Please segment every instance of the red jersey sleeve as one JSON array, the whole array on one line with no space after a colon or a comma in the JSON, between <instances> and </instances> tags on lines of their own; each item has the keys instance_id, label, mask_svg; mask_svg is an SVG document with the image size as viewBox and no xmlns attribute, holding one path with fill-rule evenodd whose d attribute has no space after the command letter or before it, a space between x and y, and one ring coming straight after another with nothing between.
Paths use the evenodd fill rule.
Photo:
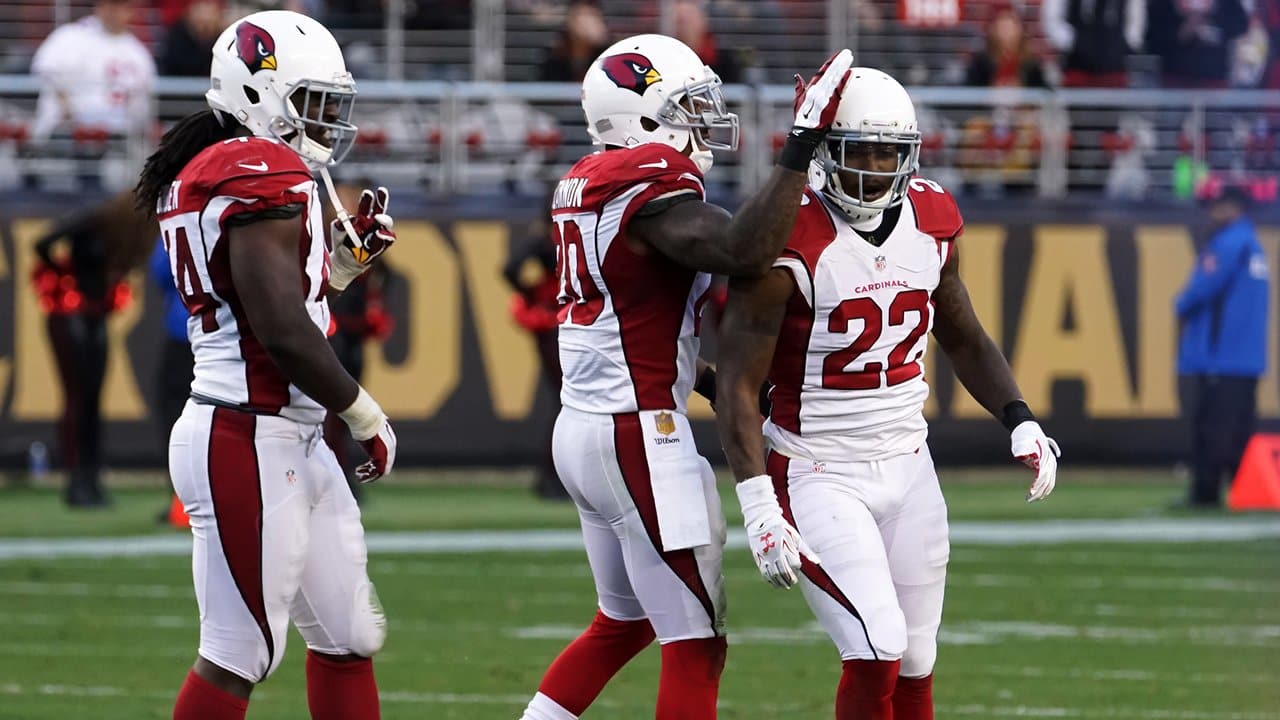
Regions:
<instances>
[{"instance_id":1,"label":"red jersey sleeve","mask_svg":"<svg viewBox=\"0 0 1280 720\"><path fill-rule=\"evenodd\" d=\"M792 231L784 248L774 266L792 268L794 272L798 263L802 267L809 278L813 276L820 255L835 239L836 231L830 215L821 200L813 189L807 187L804 192Z\"/></svg>"},{"instance_id":2,"label":"red jersey sleeve","mask_svg":"<svg viewBox=\"0 0 1280 720\"><path fill-rule=\"evenodd\" d=\"M282 143L265 138L247 137L224 141L208 148L185 168L180 179L194 192L204 196L206 207L216 204L222 224L234 217L307 202L314 182L310 172L294 151Z\"/></svg>"},{"instance_id":3,"label":"red jersey sleeve","mask_svg":"<svg viewBox=\"0 0 1280 720\"><path fill-rule=\"evenodd\" d=\"M706 199L702 176L696 165L686 156L668 145L650 142L633 148L605 151L591 157L593 161L586 167L588 180L584 190L583 205L600 208L603 213L620 212L622 226L640 209L653 200L678 194L691 194L700 200Z\"/></svg>"},{"instance_id":4,"label":"red jersey sleeve","mask_svg":"<svg viewBox=\"0 0 1280 720\"><path fill-rule=\"evenodd\" d=\"M908 194L915 217L917 228L922 232L940 241L952 241L962 234L964 225L963 219L953 196L935 181L922 178L913 178L909 185Z\"/></svg>"}]
</instances>

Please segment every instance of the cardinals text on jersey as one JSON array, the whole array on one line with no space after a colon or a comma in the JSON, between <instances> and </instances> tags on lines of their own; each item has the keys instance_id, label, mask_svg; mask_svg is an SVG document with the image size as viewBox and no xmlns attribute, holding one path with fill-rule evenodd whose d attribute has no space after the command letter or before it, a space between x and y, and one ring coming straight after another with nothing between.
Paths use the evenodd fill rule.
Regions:
<instances>
[{"instance_id":1,"label":"cardinals text on jersey","mask_svg":"<svg viewBox=\"0 0 1280 720\"><path fill-rule=\"evenodd\" d=\"M249 326L230 272L227 228L241 215L301 206L298 243L299 281L303 286L307 311L318 328L328 331L329 311L325 295L328 282L328 258L314 179L293 150L274 140L242 136L203 149L182 171L158 202L157 214L177 289L189 313L188 333L196 360L192 394L261 413L276 414L304 423L323 423L325 410L291 384L271 360Z\"/></svg>"},{"instance_id":2,"label":"cardinals text on jersey","mask_svg":"<svg viewBox=\"0 0 1280 720\"><path fill-rule=\"evenodd\" d=\"M922 410L929 391L924 374L924 355L933 321L932 294L938 284L942 266L954 257L954 240L962 230L962 220L952 197L938 183L915 177L892 231L878 248L861 237L819 193L808 190L788 245L774 265L790 271L795 284L786 312L770 372L773 406L764 430L773 448L792 457L819 460L874 460L915 451L928 434Z\"/></svg>"},{"instance_id":3,"label":"cardinals text on jersey","mask_svg":"<svg viewBox=\"0 0 1280 720\"><path fill-rule=\"evenodd\" d=\"M557 245L560 359L564 376L562 404L584 412L608 414L652 410L684 410L694 379L694 363L698 353L698 318L711 276L681 266L657 252L639 253L628 242L626 227L633 214L652 200L685 192L704 198L702 176L690 159L668 146L656 143L595 153L579 161L559 183L552 201L553 237Z\"/></svg>"}]
</instances>

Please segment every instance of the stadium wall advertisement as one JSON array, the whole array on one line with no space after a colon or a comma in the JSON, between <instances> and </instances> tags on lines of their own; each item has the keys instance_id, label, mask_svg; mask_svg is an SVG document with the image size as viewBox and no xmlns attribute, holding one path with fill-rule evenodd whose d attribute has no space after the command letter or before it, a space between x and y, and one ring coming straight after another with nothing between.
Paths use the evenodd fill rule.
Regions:
<instances>
[{"instance_id":1,"label":"stadium wall advertisement","mask_svg":"<svg viewBox=\"0 0 1280 720\"><path fill-rule=\"evenodd\" d=\"M979 315L1008 356L1026 398L1073 463L1172 463L1185 455L1188 429L1180 419L1175 352L1178 326L1171 307L1193 264L1201 217L1193 208L1048 204L1028 199L1017 203L963 202L968 226L958 246L962 272ZM542 385L533 341L508 318L509 292L499 273L511 243L521 241L538 210L536 198L409 203L397 197L398 244L389 255L396 281L387 294L397 324L389 343L367 347L364 383L397 423L401 462L417 464L518 464L540 457L554 417L552 397ZM32 246L50 220L69 207L52 199L0 200L0 465L21 466L31 441L40 440L53 447L61 394L40 311L28 280L34 261ZM160 465L162 434L149 419L161 336L159 298L142 271L133 276L135 304L110 320L110 356L104 400L107 458L115 465ZM1007 434L959 387L941 354L930 350L927 373L934 390L925 412L931 421L931 447L940 463L999 462L1008 458ZM1260 220L1260 233L1272 267L1270 366L1258 393L1264 427L1280 428L1280 250L1279 216ZM721 462L710 406L697 397L690 407L703 454ZM714 358L714 339L707 339L706 354Z\"/></svg>"}]
</instances>

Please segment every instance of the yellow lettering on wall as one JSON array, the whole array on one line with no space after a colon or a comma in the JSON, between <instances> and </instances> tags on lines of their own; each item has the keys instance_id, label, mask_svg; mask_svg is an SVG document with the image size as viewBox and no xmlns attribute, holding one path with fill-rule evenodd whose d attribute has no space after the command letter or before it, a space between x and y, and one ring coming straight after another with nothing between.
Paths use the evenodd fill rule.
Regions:
<instances>
[{"instance_id":1,"label":"yellow lettering on wall","mask_svg":"<svg viewBox=\"0 0 1280 720\"><path fill-rule=\"evenodd\" d=\"M404 360L394 365L387 360L381 344L372 341L367 345L364 385L392 419L417 420L432 418L458 385L461 365L461 293L457 258L434 225L422 221L403 221L395 226L399 240L388 256L394 270L403 276L408 291L408 311L396 333L408 333L408 349Z\"/></svg>"},{"instance_id":2,"label":"yellow lettering on wall","mask_svg":"<svg viewBox=\"0 0 1280 720\"><path fill-rule=\"evenodd\" d=\"M1270 298L1268 320L1270 330L1268 334L1267 369L1259 384L1258 395L1258 411L1260 416L1271 418L1280 417L1280 329L1280 259L1280 228L1272 227L1263 227L1258 230L1259 239L1270 263Z\"/></svg>"},{"instance_id":3,"label":"yellow lettering on wall","mask_svg":"<svg viewBox=\"0 0 1280 720\"><path fill-rule=\"evenodd\" d=\"M1059 379L1079 379L1084 383L1085 413L1093 417L1121 417L1130 413L1130 392L1122 340L1106 254L1104 228L1097 226L1066 226L1048 225L1035 228L1034 251L1012 364L1027 402L1040 414L1049 416L1052 384ZM1061 323L1069 307L1075 327L1064 330Z\"/></svg>"},{"instance_id":4,"label":"yellow lettering on wall","mask_svg":"<svg viewBox=\"0 0 1280 720\"><path fill-rule=\"evenodd\" d=\"M500 273L508 257L508 226L505 222L486 221L482 222L460 222L454 225L454 238L461 256L491 400L496 418L504 420L520 420L528 416L535 400L539 377L539 363L533 339L528 332L516 324L509 315L511 291Z\"/></svg>"},{"instance_id":5,"label":"yellow lettering on wall","mask_svg":"<svg viewBox=\"0 0 1280 720\"><path fill-rule=\"evenodd\" d=\"M14 254L14 348L13 371L14 377L11 416L14 421L44 421L56 419L60 414L62 403L62 385L57 374L55 361L45 329L45 318L38 308L37 299L28 280L36 262L34 247L36 240L47 231L50 221L42 219L19 219L12 223Z\"/></svg>"},{"instance_id":6,"label":"yellow lettering on wall","mask_svg":"<svg viewBox=\"0 0 1280 720\"><path fill-rule=\"evenodd\" d=\"M1195 260L1191 235L1184 226L1140 226L1135 229L1134 240L1137 253L1137 384L1133 414L1138 417L1159 418L1176 418L1180 413L1176 375L1178 323L1174 309L1174 300L1186 281Z\"/></svg>"},{"instance_id":7,"label":"yellow lettering on wall","mask_svg":"<svg viewBox=\"0 0 1280 720\"><path fill-rule=\"evenodd\" d=\"M124 311L113 313L107 321L108 343L108 357L102 397L102 415L105 420L141 420L148 417L149 410L138 385L127 343L130 334L143 316L145 274L141 271L136 271L128 278L134 291L134 302Z\"/></svg>"},{"instance_id":8,"label":"yellow lettering on wall","mask_svg":"<svg viewBox=\"0 0 1280 720\"><path fill-rule=\"evenodd\" d=\"M1003 333L1002 294L1003 253L1006 237L1006 228L995 225L977 225L968 227L957 246L960 271L976 314L986 331L1000 347ZM966 419L987 419L991 415L956 381L951 408L952 417Z\"/></svg>"},{"instance_id":9,"label":"yellow lettering on wall","mask_svg":"<svg viewBox=\"0 0 1280 720\"><path fill-rule=\"evenodd\" d=\"M0 408L5 404L12 363L11 358L4 356L0 356ZM7 278L9 275L9 265L7 257L0 246L0 280ZM15 286L20 286L20 283L15 283Z\"/></svg>"}]
</instances>

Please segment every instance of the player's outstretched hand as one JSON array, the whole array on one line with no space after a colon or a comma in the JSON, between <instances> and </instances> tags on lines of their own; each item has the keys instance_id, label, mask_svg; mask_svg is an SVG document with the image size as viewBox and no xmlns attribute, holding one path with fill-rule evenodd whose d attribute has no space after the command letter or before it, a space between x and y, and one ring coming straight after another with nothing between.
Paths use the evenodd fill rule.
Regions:
<instances>
[{"instance_id":1,"label":"player's outstretched hand","mask_svg":"<svg viewBox=\"0 0 1280 720\"><path fill-rule=\"evenodd\" d=\"M1033 502L1047 497L1053 490L1056 483L1057 459L1060 455L1058 444L1052 439L1046 436L1039 424L1031 419L1017 425L1011 433L1011 449L1013 456L1036 472L1036 477L1031 485L1026 497L1026 502Z\"/></svg>"},{"instance_id":2,"label":"player's outstretched hand","mask_svg":"<svg viewBox=\"0 0 1280 720\"><path fill-rule=\"evenodd\" d=\"M356 213L350 217L350 227L355 235L348 231L347 224L339 218L332 222L330 231L333 249L330 256L332 268L330 285L338 290L344 290L348 284L362 273L395 242L394 220L387 212L390 192L384 187L379 187L375 190L366 189L362 191Z\"/></svg>"},{"instance_id":3,"label":"player's outstretched hand","mask_svg":"<svg viewBox=\"0 0 1280 720\"><path fill-rule=\"evenodd\" d=\"M370 459L356 468L355 474L360 483L367 483L375 481L391 471L395 461L397 448L397 439L389 421L384 418L382 426L373 437L357 441L368 454Z\"/></svg>"},{"instance_id":4,"label":"player's outstretched hand","mask_svg":"<svg viewBox=\"0 0 1280 720\"><path fill-rule=\"evenodd\" d=\"M794 127L818 132L824 134L830 130L845 86L851 73L853 54L850 50L844 49L830 57L811 79L806 84L799 74L795 75L796 91L794 105L795 116Z\"/></svg>"},{"instance_id":5,"label":"player's outstretched hand","mask_svg":"<svg viewBox=\"0 0 1280 720\"><path fill-rule=\"evenodd\" d=\"M760 572L766 581L779 588L791 588L798 582L802 564L802 556L815 564L819 564L819 559L800 536L796 529L784 518L769 476L760 475L738 483L736 489L744 516L744 524L748 533L749 547Z\"/></svg>"}]
</instances>

